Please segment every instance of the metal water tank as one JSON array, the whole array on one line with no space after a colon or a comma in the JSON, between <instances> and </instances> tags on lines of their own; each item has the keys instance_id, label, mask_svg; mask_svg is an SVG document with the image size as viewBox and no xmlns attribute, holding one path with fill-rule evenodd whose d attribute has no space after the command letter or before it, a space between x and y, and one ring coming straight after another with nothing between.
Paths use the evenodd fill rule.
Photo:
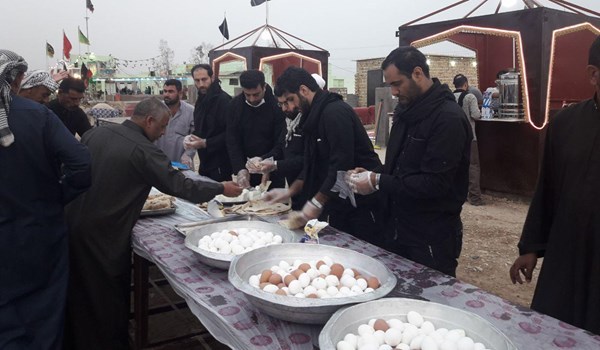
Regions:
<instances>
[{"instance_id":1,"label":"metal water tank","mask_svg":"<svg viewBox=\"0 0 600 350\"><path fill-rule=\"evenodd\" d=\"M524 118L524 112L522 103L520 89L520 72L509 72L501 75L499 80L497 81L500 95L499 118L521 119Z\"/></svg>"}]
</instances>

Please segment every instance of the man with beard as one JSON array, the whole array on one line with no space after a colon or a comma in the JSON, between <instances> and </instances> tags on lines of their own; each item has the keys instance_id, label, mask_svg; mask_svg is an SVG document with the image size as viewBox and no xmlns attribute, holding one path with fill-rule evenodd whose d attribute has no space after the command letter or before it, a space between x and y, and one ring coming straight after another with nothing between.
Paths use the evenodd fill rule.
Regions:
<instances>
[{"instance_id":1,"label":"man with beard","mask_svg":"<svg viewBox=\"0 0 600 350\"><path fill-rule=\"evenodd\" d=\"M462 245L462 225L460 214L467 195L469 162L472 137L471 127L464 113L447 85L443 85L435 78L430 78L425 56L414 47L399 47L391 52L382 63L385 81L391 88L392 94L398 98L399 107L395 112L384 166L374 172L357 169L350 177L350 184L358 194L366 194L379 191L386 207L383 214L386 219L385 248L404 257L452 276L456 274L456 268Z\"/></svg>"},{"instance_id":2,"label":"man with beard","mask_svg":"<svg viewBox=\"0 0 600 350\"><path fill-rule=\"evenodd\" d=\"M237 176L237 182L241 187L258 186L261 182L260 167L259 162L270 157L277 160L281 157L282 147L280 140L281 134L285 128L285 118L274 97L270 86L266 84L264 74L257 70L247 70L240 75L240 83L243 92L232 100L228 108L227 135L227 149L229 153L233 171ZM285 178L276 173L270 177L272 187L285 187ZM254 173L250 176L249 171Z\"/></svg>"},{"instance_id":3,"label":"man with beard","mask_svg":"<svg viewBox=\"0 0 600 350\"><path fill-rule=\"evenodd\" d=\"M164 135L157 140L156 144L167 156L172 161L179 162L184 152L183 139L194 131L194 107L186 102L181 100L182 88L182 83L176 79L168 79L165 83L163 89L163 100L170 110L172 115L169 121Z\"/></svg>"},{"instance_id":4,"label":"man with beard","mask_svg":"<svg viewBox=\"0 0 600 350\"><path fill-rule=\"evenodd\" d=\"M346 171L358 167L373 169L382 165L366 132L358 117L350 106L344 102L340 95L321 90L315 80L306 70L296 67L290 67L278 78L275 93L284 112L292 111L297 107L306 118L303 124L305 139L304 164L302 172L296 181L290 185L289 189L275 189L266 194L267 200L280 202L285 201L304 190L309 199L302 208L302 217L304 221L317 218L328 221L331 226L378 245L378 228L373 209L376 204L376 196L357 196L356 200L357 208L353 207L349 199L342 199L337 192L332 191L338 178L338 171Z\"/></svg>"},{"instance_id":5,"label":"man with beard","mask_svg":"<svg viewBox=\"0 0 600 350\"><path fill-rule=\"evenodd\" d=\"M531 308L596 334L600 334L600 256L600 155L600 62L600 35L590 47L586 72L595 94L592 98L570 106L562 110L551 119L546 132L544 152L537 187L531 203L518 246L520 255L509 270L512 282L523 283L521 272L529 284L539 258L544 258L532 302ZM584 82L568 82L575 84Z\"/></svg>"},{"instance_id":6,"label":"man with beard","mask_svg":"<svg viewBox=\"0 0 600 350\"><path fill-rule=\"evenodd\" d=\"M196 149L200 160L199 174L210 178L216 181L224 181L231 180L231 166L226 147L226 110L231 98L228 94L221 89L220 81L213 77L213 70L209 64L198 64L193 67L191 71L198 94L198 99L195 104L194 115L194 132L184 143L185 150ZM183 162L189 162L188 157L184 156Z\"/></svg>"},{"instance_id":7,"label":"man with beard","mask_svg":"<svg viewBox=\"0 0 600 350\"><path fill-rule=\"evenodd\" d=\"M92 127L86 114L79 106L84 96L85 88L84 82L80 79L70 78L65 78L60 84L57 99L53 100L48 104L48 108L52 110L61 120L73 135L77 134L81 137L87 131L92 128Z\"/></svg>"},{"instance_id":8,"label":"man with beard","mask_svg":"<svg viewBox=\"0 0 600 350\"><path fill-rule=\"evenodd\" d=\"M58 85L49 73L41 70L36 70L31 72L26 73L21 83L21 88L19 92L19 96L32 100L41 104L48 104L50 95L58 89Z\"/></svg>"}]
</instances>

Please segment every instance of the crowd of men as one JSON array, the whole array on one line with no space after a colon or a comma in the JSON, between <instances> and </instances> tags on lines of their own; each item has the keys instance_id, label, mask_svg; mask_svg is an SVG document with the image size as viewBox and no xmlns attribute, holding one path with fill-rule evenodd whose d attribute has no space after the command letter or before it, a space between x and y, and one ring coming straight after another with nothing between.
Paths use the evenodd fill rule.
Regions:
<instances>
[{"instance_id":1,"label":"crowd of men","mask_svg":"<svg viewBox=\"0 0 600 350\"><path fill-rule=\"evenodd\" d=\"M190 70L199 95L194 107L183 101L180 80L166 80L161 100L152 96L138 103L131 118L123 123L93 128L79 105L86 87L78 79L52 76L40 70L27 73L26 60L12 52L0 49L0 195L0 349L127 349L130 276L130 234L151 188L195 202L205 202L219 194L235 197L245 189L269 180L272 188L263 197L268 202L289 202L302 222L317 218L342 231L454 277L462 245L461 209L467 199L475 205L481 204L474 120L480 118L477 97L469 92L468 80L463 74L454 77L455 93L430 74L426 58L416 47L398 47L381 63L385 81L398 101L384 163L380 160L359 118L341 96L323 88L325 83L301 68L289 67L279 76L273 89L259 70L247 70L240 75L241 93L233 98L223 91L210 65L198 64ZM600 37L590 49L589 78L596 91L594 98L564 110L550 123L538 187L529 212L519 247L521 255L510 270L512 281L522 283L520 272L530 281L538 258L545 257L532 308L600 334L600 280L595 272L600 264L597 235L600 231L598 200L600 152L596 140L600 132ZM200 177L192 178L171 166L174 161L193 165L196 152ZM49 102L49 96L58 89L57 99Z\"/></svg>"}]
</instances>

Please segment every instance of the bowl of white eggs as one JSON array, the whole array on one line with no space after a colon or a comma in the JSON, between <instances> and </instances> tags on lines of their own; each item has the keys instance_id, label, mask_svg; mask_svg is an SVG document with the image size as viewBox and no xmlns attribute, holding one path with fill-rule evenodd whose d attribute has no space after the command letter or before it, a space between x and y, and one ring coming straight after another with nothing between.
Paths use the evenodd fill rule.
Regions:
<instances>
[{"instance_id":1,"label":"bowl of white eggs","mask_svg":"<svg viewBox=\"0 0 600 350\"><path fill-rule=\"evenodd\" d=\"M401 350L419 349L424 350L517 350L513 343L499 330L489 322L477 315L463 310L432 302L402 298L386 298L340 309L332 316L321 331L319 338L319 347L323 350L390 350L394 349Z\"/></svg>"},{"instance_id":2,"label":"bowl of white eggs","mask_svg":"<svg viewBox=\"0 0 600 350\"><path fill-rule=\"evenodd\" d=\"M200 260L207 265L223 269L228 269L233 258L238 255L244 254L254 249L266 246L293 242L297 241L296 236L293 232L277 224L260 221L245 221L229 221L205 225L188 233L185 240L185 246L198 254Z\"/></svg>"},{"instance_id":3,"label":"bowl of white eggs","mask_svg":"<svg viewBox=\"0 0 600 350\"><path fill-rule=\"evenodd\" d=\"M273 317L287 321L306 324L324 324L335 311L341 307L356 303L360 303L380 298L392 291L396 284L396 277L383 263L371 257L352 250L322 244L295 243L291 244L273 245L259 248L234 258L229 269L229 280L235 288L243 292L251 303L259 310Z\"/></svg>"}]
</instances>

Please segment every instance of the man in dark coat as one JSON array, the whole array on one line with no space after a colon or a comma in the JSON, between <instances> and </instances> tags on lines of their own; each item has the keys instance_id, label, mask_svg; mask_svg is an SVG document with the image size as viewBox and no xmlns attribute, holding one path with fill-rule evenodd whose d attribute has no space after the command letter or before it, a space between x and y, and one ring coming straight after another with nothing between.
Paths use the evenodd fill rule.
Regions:
<instances>
[{"instance_id":1,"label":"man in dark coat","mask_svg":"<svg viewBox=\"0 0 600 350\"><path fill-rule=\"evenodd\" d=\"M92 155L92 185L89 191L67 206L67 220L69 228L71 272L69 282L65 342L68 349L87 349L110 350L128 349L128 327L131 273L131 233L152 186L164 193L197 202L206 202L218 194L236 197L242 190L232 182L219 183L194 181L172 167L169 159L153 142L164 134L170 115L168 107L157 98L148 98L137 104L132 119L120 124L97 127L84 135L81 142L88 146Z\"/></svg>"},{"instance_id":2,"label":"man in dark coat","mask_svg":"<svg viewBox=\"0 0 600 350\"><path fill-rule=\"evenodd\" d=\"M522 283L520 272L524 275L527 282L531 281L538 258L544 257L531 308L600 335L600 200L600 84L600 37L597 37L590 49L587 71L595 91L593 98L571 106L559 112L550 122L546 135L544 152L537 187L530 206L518 247L520 255L509 270L512 281Z\"/></svg>"},{"instance_id":3,"label":"man in dark coat","mask_svg":"<svg viewBox=\"0 0 600 350\"><path fill-rule=\"evenodd\" d=\"M56 99L49 102L48 106L61 120L73 135L78 134L81 138L85 132L92 128L87 115L79 106L84 96L85 88L85 84L81 79L71 78L66 78L59 84L59 91Z\"/></svg>"},{"instance_id":4,"label":"man in dark coat","mask_svg":"<svg viewBox=\"0 0 600 350\"><path fill-rule=\"evenodd\" d=\"M385 248L402 256L450 275L454 276L462 245L462 226L460 214L467 195L469 162L472 137L472 131L466 116L447 85L443 85L436 79L431 79L425 56L414 47L401 47L392 51L382 63L385 81L390 85L392 93L398 98L399 108L395 110L394 120L386 153L385 166L376 172L360 171L351 175L351 184L358 193L372 193L378 190L387 205L383 215L386 219Z\"/></svg>"},{"instance_id":5,"label":"man in dark coat","mask_svg":"<svg viewBox=\"0 0 600 350\"><path fill-rule=\"evenodd\" d=\"M64 206L89 187L91 182L90 155L86 147L76 140L54 113L39 103L16 95L27 64L21 57L9 51L0 49L0 125L4 125L2 119L6 118L6 128L0 129L0 133L6 137L0 146L0 248L0 349L61 349L69 268L68 263L68 244L67 227L64 221Z\"/></svg>"},{"instance_id":6,"label":"man in dark coat","mask_svg":"<svg viewBox=\"0 0 600 350\"><path fill-rule=\"evenodd\" d=\"M210 178L216 181L226 181L231 180L231 165L226 147L226 110L231 98L226 92L221 89L220 81L213 77L213 70L209 64L198 64L192 68L191 72L198 91L198 99L195 104L194 115L194 123L195 129L190 142L185 145L186 149L197 149L200 161L199 174Z\"/></svg>"},{"instance_id":7,"label":"man in dark coat","mask_svg":"<svg viewBox=\"0 0 600 350\"><path fill-rule=\"evenodd\" d=\"M319 218L329 221L331 226L365 240L376 243L377 239L378 229L373 210L376 200L373 196L356 196L357 208L353 207L349 199L340 198L339 193L332 191L337 180L339 171L346 171L358 167L373 169L382 165L367 134L358 117L350 106L344 102L340 95L321 90L312 76L304 68L290 67L278 78L275 93L284 112L299 107L306 120L303 125L305 140L304 167L298 179L287 190L279 189L271 191L267 194L267 198L273 201L285 201L304 189L309 199L302 210L304 220Z\"/></svg>"},{"instance_id":8,"label":"man in dark coat","mask_svg":"<svg viewBox=\"0 0 600 350\"><path fill-rule=\"evenodd\" d=\"M261 182L261 176L258 162L271 157L276 160L281 158L283 145L280 141L281 134L285 128L285 118L274 97L270 86L266 84L264 74L257 70L247 70L240 75L240 84L242 88L242 93L234 98L228 107L227 132L227 146L234 174L237 174L237 182L241 187L258 186ZM271 187L285 187L285 178L277 173L270 176ZM250 177L249 171L254 172Z\"/></svg>"}]
</instances>

